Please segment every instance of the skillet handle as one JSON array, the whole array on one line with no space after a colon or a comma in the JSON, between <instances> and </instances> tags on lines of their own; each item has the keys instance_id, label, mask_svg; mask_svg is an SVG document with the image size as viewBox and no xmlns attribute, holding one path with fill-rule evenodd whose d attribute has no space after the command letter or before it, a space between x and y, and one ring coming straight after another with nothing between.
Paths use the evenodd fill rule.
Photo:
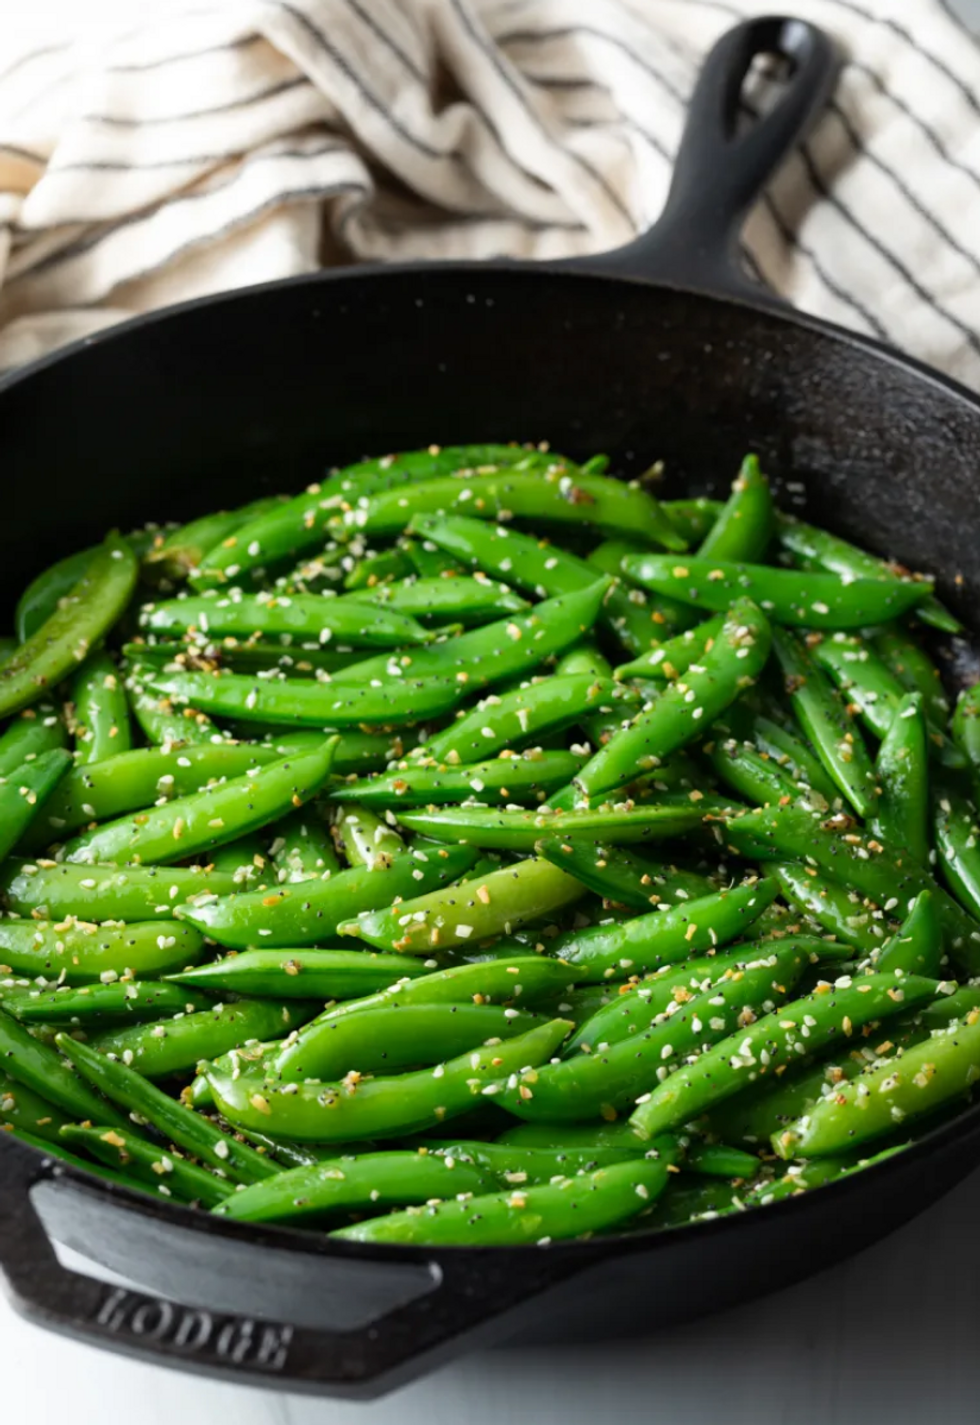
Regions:
<instances>
[{"instance_id":1,"label":"skillet handle","mask_svg":"<svg viewBox=\"0 0 980 1425\"><path fill-rule=\"evenodd\" d=\"M26 1319L84 1342L144 1360L244 1384L367 1400L418 1376L479 1341L491 1342L507 1330L504 1319L517 1307L580 1270L583 1262L545 1250L516 1266L512 1251L445 1253L438 1262L391 1248L380 1261L377 1250L339 1251L321 1239L313 1248L323 1259L310 1261L311 1242L297 1234L284 1269L289 1301L332 1293L346 1319L345 1300L368 1284L372 1305L355 1320L332 1326L298 1324L262 1315L261 1266L283 1273L283 1247L254 1240L255 1230L121 1189L52 1159L7 1135L0 1137L0 1285L6 1284L15 1307ZM166 1252L178 1222L185 1240L212 1282L223 1282L235 1300L255 1298L256 1315L201 1308L136 1288L113 1284L71 1270L60 1262L31 1197L31 1189L43 1183L69 1199L69 1213L80 1205L109 1219L113 1234L140 1233L138 1251ZM147 1218L152 1218L153 1246L145 1248ZM281 1258L273 1269L268 1253Z\"/></svg>"},{"instance_id":2,"label":"skillet handle","mask_svg":"<svg viewBox=\"0 0 980 1425\"><path fill-rule=\"evenodd\" d=\"M840 60L829 38L818 28L801 20L774 16L751 19L726 32L710 51L696 82L664 210L654 227L629 244L611 252L574 260L583 269L656 281L704 292L783 306L782 301L745 276L739 258L739 239L746 215L773 175L830 99ZM775 106L743 132L737 132L742 88L754 59L764 55L783 59L791 68Z\"/></svg>"}]
</instances>

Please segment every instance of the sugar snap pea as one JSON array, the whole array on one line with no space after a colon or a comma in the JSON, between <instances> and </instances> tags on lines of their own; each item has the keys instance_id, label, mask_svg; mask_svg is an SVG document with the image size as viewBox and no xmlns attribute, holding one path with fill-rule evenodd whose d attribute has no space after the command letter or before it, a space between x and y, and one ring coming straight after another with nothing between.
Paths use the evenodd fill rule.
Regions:
<instances>
[{"instance_id":1,"label":"sugar snap pea","mask_svg":"<svg viewBox=\"0 0 980 1425\"><path fill-rule=\"evenodd\" d=\"M343 581L344 588L349 591L374 590L392 581L402 581L416 571L406 549L396 546L390 549L371 554L365 554L346 575Z\"/></svg>"},{"instance_id":2,"label":"sugar snap pea","mask_svg":"<svg viewBox=\"0 0 980 1425\"><path fill-rule=\"evenodd\" d=\"M680 561L666 555L629 556L625 561L625 572L643 586L709 610L725 611L736 597L748 597L766 612L774 623L818 629L847 629L885 622L911 610L932 591L932 583L894 578L890 580L855 579L846 580L834 574L796 572L755 564L712 560L711 556L687 555Z\"/></svg>"},{"instance_id":3,"label":"sugar snap pea","mask_svg":"<svg viewBox=\"0 0 980 1425\"><path fill-rule=\"evenodd\" d=\"M132 663L125 678L125 687L130 710L146 741L155 746L167 747L173 744L209 745L221 743L225 738L217 726L203 711L187 706L177 707L167 694L158 692L149 687L148 682L155 675L151 664Z\"/></svg>"},{"instance_id":4,"label":"sugar snap pea","mask_svg":"<svg viewBox=\"0 0 980 1425\"><path fill-rule=\"evenodd\" d=\"M874 632L873 646L882 661L890 670L897 683L910 693L918 692L922 700L922 707L934 746L945 749L943 759L949 765L962 765L956 749L947 748L946 736L951 710L938 669L931 658L911 634L900 624L891 624Z\"/></svg>"},{"instance_id":5,"label":"sugar snap pea","mask_svg":"<svg viewBox=\"0 0 980 1425\"><path fill-rule=\"evenodd\" d=\"M664 1014L635 1036L554 1063L528 1068L511 1080L503 1078L496 1091L505 1107L522 1119L551 1122L589 1118L611 1121L633 1107L638 1097L660 1082L670 1082L672 1066L705 1045L712 1045L741 1025L754 1023L758 1015L786 998L809 959L806 951L790 944L774 946L769 956L683 1002L676 1013Z\"/></svg>"},{"instance_id":6,"label":"sugar snap pea","mask_svg":"<svg viewBox=\"0 0 980 1425\"><path fill-rule=\"evenodd\" d=\"M32 1089L0 1070L0 1132L12 1129L29 1133L38 1139L50 1142L60 1142L60 1128L71 1121L71 1116Z\"/></svg>"},{"instance_id":7,"label":"sugar snap pea","mask_svg":"<svg viewBox=\"0 0 980 1425\"><path fill-rule=\"evenodd\" d=\"M668 1181L668 1163L665 1156L658 1160L635 1159L603 1167L592 1174L566 1178L547 1185L513 1188L505 1192L440 1203L388 1215L333 1232L334 1237L368 1242L425 1243L452 1245L519 1245L582 1237L620 1227L645 1210L660 1195Z\"/></svg>"},{"instance_id":8,"label":"sugar snap pea","mask_svg":"<svg viewBox=\"0 0 980 1425\"><path fill-rule=\"evenodd\" d=\"M280 883L293 883L313 878L324 878L340 870L340 864L328 829L319 818L314 807L308 806L291 813L271 828L274 833L270 854L276 869L276 880Z\"/></svg>"},{"instance_id":9,"label":"sugar snap pea","mask_svg":"<svg viewBox=\"0 0 980 1425\"><path fill-rule=\"evenodd\" d=\"M78 1073L69 1077L83 1089L89 1083L100 1090L108 1100L143 1118L165 1138L236 1182L250 1183L275 1174L279 1169L268 1158L219 1128L206 1117L187 1108L151 1083L140 1073L65 1034L58 1034L56 1042L61 1052ZM82 1111L78 1117L97 1123L122 1123L129 1130L130 1126L97 1098L98 1112Z\"/></svg>"},{"instance_id":10,"label":"sugar snap pea","mask_svg":"<svg viewBox=\"0 0 980 1425\"><path fill-rule=\"evenodd\" d=\"M551 945L552 952L576 967L584 981L622 974L646 972L695 952L715 948L740 937L775 898L780 888L774 879L758 880L754 878L742 885L613 924L594 926L560 935Z\"/></svg>"},{"instance_id":11,"label":"sugar snap pea","mask_svg":"<svg viewBox=\"0 0 980 1425\"><path fill-rule=\"evenodd\" d=\"M254 772L152 808L143 813L109 822L70 841L64 850L67 861L85 863L138 861L148 864L164 864L192 857L269 823L312 797L327 780L337 743L329 737L314 748L267 763Z\"/></svg>"},{"instance_id":12,"label":"sugar snap pea","mask_svg":"<svg viewBox=\"0 0 980 1425\"><path fill-rule=\"evenodd\" d=\"M818 567L852 580L876 579L891 580L897 573L904 574L902 568L880 559L828 532L786 515L780 515L778 521L778 538L783 548ZM918 617L925 622L948 633L960 632L963 625L930 594L918 606Z\"/></svg>"},{"instance_id":13,"label":"sugar snap pea","mask_svg":"<svg viewBox=\"0 0 980 1425\"><path fill-rule=\"evenodd\" d=\"M244 951L170 977L175 995L180 996L180 987L218 992L231 991L241 995L276 998L351 999L386 988L399 979L424 975L433 965L416 957L359 950L275 950L257 949Z\"/></svg>"},{"instance_id":14,"label":"sugar snap pea","mask_svg":"<svg viewBox=\"0 0 980 1425\"><path fill-rule=\"evenodd\" d=\"M57 610L62 600L71 595L76 585L88 572L95 559L103 553L103 546L93 546L70 554L41 572L28 586L18 601L13 618L17 644L24 644ZM130 548L137 559L143 556L156 538L156 531L148 529L136 531L123 537L123 542Z\"/></svg>"},{"instance_id":15,"label":"sugar snap pea","mask_svg":"<svg viewBox=\"0 0 980 1425\"><path fill-rule=\"evenodd\" d=\"M333 795L361 805L396 810L400 807L439 806L468 801L487 803L533 803L569 784L584 762L584 757L571 752L531 749L519 755L457 766L449 764L410 766L382 777L346 784Z\"/></svg>"},{"instance_id":16,"label":"sugar snap pea","mask_svg":"<svg viewBox=\"0 0 980 1425\"><path fill-rule=\"evenodd\" d=\"M877 973L897 972L935 978L940 976L943 948L942 928L932 893L924 890L917 896L899 930L882 948L874 960L873 966Z\"/></svg>"},{"instance_id":17,"label":"sugar snap pea","mask_svg":"<svg viewBox=\"0 0 980 1425\"><path fill-rule=\"evenodd\" d=\"M134 588L137 575L137 561L130 547L117 536L110 536L59 606L0 668L0 716L6 716L38 700L45 692L78 667L126 607Z\"/></svg>"},{"instance_id":18,"label":"sugar snap pea","mask_svg":"<svg viewBox=\"0 0 980 1425\"><path fill-rule=\"evenodd\" d=\"M253 1127L298 1140L324 1143L399 1135L435 1126L469 1110L499 1078L543 1062L553 1053L569 1030L567 1021L551 1020L507 1041L469 1051L433 1068L375 1078L352 1075L337 1083L312 1081L271 1086L243 1073L238 1077L209 1068L206 1074L220 1112L230 1123L247 1128Z\"/></svg>"},{"instance_id":19,"label":"sugar snap pea","mask_svg":"<svg viewBox=\"0 0 980 1425\"><path fill-rule=\"evenodd\" d=\"M812 648L813 659L834 682L847 702L856 707L866 726L880 739L886 736L905 694L903 686L867 641L852 633L837 632L815 643Z\"/></svg>"},{"instance_id":20,"label":"sugar snap pea","mask_svg":"<svg viewBox=\"0 0 980 1425\"><path fill-rule=\"evenodd\" d=\"M42 915L56 921L71 916L83 921L132 921L171 920L175 906L197 895L229 895L236 889L233 875L195 868L168 868L133 866L122 869L115 865L80 865L46 862L42 865L11 857L0 868L0 889L9 910L20 916Z\"/></svg>"},{"instance_id":21,"label":"sugar snap pea","mask_svg":"<svg viewBox=\"0 0 980 1425\"><path fill-rule=\"evenodd\" d=\"M642 858L624 848L589 840L567 840L558 834L541 839L536 845L537 853L574 877L587 887L610 901L646 912L650 907L675 898L675 886L669 868ZM709 882L700 879L697 891L701 893L712 889ZM681 899L687 900L689 892L682 886Z\"/></svg>"},{"instance_id":22,"label":"sugar snap pea","mask_svg":"<svg viewBox=\"0 0 980 1425\"><path fill-rule=\"evenodd\" d=\"M391 906L397 898L420 894L457 880L478 859L476 849L466 846L414 849L409 855L396 858L390 866L374 870L358 867L336 873L326 880L311 881L264 890L248 891L206 903L178 906L178 918L198 927L206 936L231 949L247 949L257 945L272 948L321 944L334 938L338 925L361 913Z\"/></svg>"},{"instance_id":23,"label":"sugar snap pea","mask_svg":"<svg viewBox=\"0 0 980 1425\"><path fill-rule=\"evenodd\" d=\"M102 1126L82 1126L68 1124L61 1131L61 1140L88 1153L111 1167L117 1166L136 1177L185 1202L197 1202L212 1208L225 1201L234 1191L232 1185L186 1159L174 1150L166 1150L115 1128Z\"/></svg>"},{"instance_id":24,"label":"sugar snap pea","mask_svg":"<svg viewBox=\"0 0 980 1425\"><path fill-rule=\"evenodd\" d=\"M803 728L817 752L828 775L861 817L867 817L873 809L876 793L874 769L860 731L843 701L819 669L804 643L791 633L777 628L773 633L773 646L784 681L787 694Z\"/></svg>"},{"instance_id":25,"label":"sugar snap pea","mask_svg":"<svg viewBox=\"0 0 980 1425\"><path fill-rule=\"evenodd\" d=\"M8 723L0 739L0 777L6 777L23 765L33 761L45 753L65 747L67 741L65 725L55 704L45 702L23 710Z\"/></svg>"},{"instance_id":26,"label":"sugar snap pea","mask_svg":"<svg viewBox=\"0 0 980 1425\"><path fill-rule=\"evenodd\" d=\"M298 638L314 638L325 644L334 639L346 644L387 648L426 643L435 636L414 619L390 606L376 604L371 617L366 619L362 600L314 595L283 595L271 593L187 597L144 606L140 616L141 627L156 633L199 631L208 636L261 634L268 638L278 638L285 634Z\"/></svg>"},{"instance_id":27,"label":"sugar snap pea","mask_svg":"<svg viewBox=\"0 0 980 1425\"><path fill-rule=\"evenodd\" d=\"M104 977L158 977L194 963L203 953L203 938L195 928L169 919L100 925L69 918L59 923L32 919L0 919L0 962L11 972L74 984L88 983Z\"/></svg>"},{"instance_id":28,"label":"sugar snap pea","mask_svg":"<svg viewBox=\"0 0 980 1425\"><path fill-rule=\"evenodd\" d=\"M71 764L71 756L64 748L42 753L0 779L0 859L6 856L39 818L51 796Z\"/></svg>"},{"instance_id":29,"label":"sugar snap pea","mask_svg":"<svg viewBox=\"0 0 980 1425\"><path fill-rule=\"evenodd\" d=\"M610 742L598 751L576 778L577 785L590 797L616 789L634 778L639 770L651 770L671 753L693 741L759 675L769 655L770 627L763 613L747 599L737 598L731 604L722 629L701 664L691 666L684 679L675 681Z\"/></svg>"},{"instance_id":30,"label":"sugar snap pea","mask_svg":"<svg viewBox=\"0 0 980 1425\"><path fill-rule=\"evenodd\" d=\"M190 1013L183 1012L155 1022L115 1029L90 1037L87 1043L101 1052L118 1058L150 1079L160 1079L192 1069L203 1059L214 1059L240 1044L285 1035L313 1017L317 1011L317 1002L293 1000L284 1003L242 999L230 1004L217 1003L205 1009Z\"/></svg>"},{"instance_id":31,"label":"sugar snap pea","mask_svg":"<svg viewBox=\"0 0 980 1425\"><path fill-rule=\"evenodd\" d=\"M76 761L81 764L98 761L129 749L132 744L128 705L121 676L112 658L101 649L89 656L74 676L71 687L72 722L76 743Z\"/></svg>"},{"instance_id":32,"label":"sugar snap pea","mask_svg":"<svg viewBox=\"0 0 980 1425\"><path fill-rule=\"evenodd\" d=\"M274 509L280 502L280 497L264 497L236 510L214 512L156 537L150 549L144 556L144 569L151 578L163 577L174 582L182 582L197 569L206 553L223 542L245 524Z\"/></svg>"},{"instance_id":33,"label":"sugar snap pea","mask_svg":"<svg viewBox=\"0 0 980 1425\"><path fill-rule=\"evenodd\" d=\"M391 865L392 861L406 852L405 844L397 831L376 815L370 808L354 805L347 806L342 803L338 806L334 832L350 867L364 866L370 869L384 869Z\"/></svg>"},{"instance_id":34,"label":"sugar snap pea","mask_svg":"<svg viewBox=\"0 0 980 1425\"><path fill-rule=\"evenodd\" d=\"M238 1221L265 1222L323 1221L354 1212L374 1212L386 1208L422 1205L435 1200L492 1191L497 1185L495 1175L465 1159L431 1153L395 1151L332 1159L292 1169L235 1195L218 1209L218 1214Z\"/></svg>"},{"instance_id":35,"label":"sugar snap pea","mask_svg":"<svg viewBox=\"0 0 980 1425\"><path fill-rule=\"evenodd\" d=\"M167 1014L190 1013L207 1008L213 1001L193 987L163 981L120 979L77 986L63 986L3 992L2 1006L21 1023L81 1027L91 1024L139 1023L157 1019Z\"/></svg>"},{"instance_id":36,"label":"sugar snap pea","mask_svg":"<svg viewBox=\"0 0 980 1425\"><path fill-rule=\"evenodd\" d=\"M743 461L738 475L733 483L730 497L705 535L698 551L700 556L723 560L752 562L764 556L775 527L775 514L768 480L761 470L758 459L755 455L747 455Z\"/></svg>"},{"instance_id":37,"label":"sugar snap pea","mask_svg":"<svg viewBox=\"0 0 980 1425\"><path fill-rule=\"evenodd\" d=\"M481 625L509 613L520 612L528 607L527 602L504 583L496 582L484 577L455 577L450 579L439 577L426 579L413 579L391 584L384 584L370 591L347 596L341 603L355 600L379 608L437 624L459 623L466 627Z\"/></svg>"},{"instance_id":38,"label":"sugar snap pea","mask_svg":"<svg viewBox=\"0 0 980 1425\"><path fill-rule=\"evenodd\" d=\"M542 807L536 811L458 807L399 813L399 824L424 836L485 848L529 852L541 837L558 833L567 838L603 835L612 844L632 843L673 837L698 827L707 812L724 808L724 802L706 796L694 802L685 794L666 794L653 804L614 803L592 809L560 811Z\"/></svg>"},{"instance_id":39,"label":"sugar snap pea","mask_svg":"<svg viewBox=\"0 0 980 1425\"><path fill-rule=\"evenodd\" d=\"M445 889L436 890L386 909L366 913L339 925L339 934L355 936L381 949L405 953L428 954L505 933L579 899L586 889L575 878L541 859L528 859Z\"/></svg>"},{"instance_id":40,"label":"sugar snap pea","mask_svg":"<svg viewBox=\"0 0 980 1425\"><path fill-rule=\"evenodd\" d=\"M905 976L898 985L893 974L858 977L845 976L835 983L826 982L812 994L765 1015L715 1043L692 1062L677 1069L643 1097L630 1120L636 1130L651 1136L691 1121L708 1108L783 1065L851 1035L872 1020L884 1019L935 997L937 982L919 976Z\"/></svg>"},{"instance_id":41,"label":"sugar snap pea","mask_svg":"<svg viewBox=\"0 0 980 1425\"><path fill-rule=\"evenodd\" d=\"M946 881L962 906L975 918L980 919L980 848L977 843L980 832L980 819L973 804L963 791L950 780L937 780L933 795L934 838L937 856Z\"/></svg>"},{"instance_id":42,"label":"sugar snap pea","mask_svg":"<svg viewBox=\"0 0 980 1425\"><path fill-rule=\"evenodd\" d=\"M926 865L929 857L929 780L927 731L919 693L905 695L897 709L890 728L879 748L874 771L880 790L871 825L877 837L885 843L906 846L920 864Z\"/></svg>"},{"instance_id":43,"label":"sugar snap pea","mask_svg":"<svg viewBox=\"0 0 980 1425\"><path fill-rule=\"evenodd\" d=\"M631 662L617 665L616 679L649 678L672 680L682 675L708 652L724 627L725 614L719 613L666 641Z\"/></svg>"},{"instance_id":44,"label":"sugar snap pea","mask_svg":"<svg viewBox=\"0 0 980 1425\"><path fill-rule=\"evenodd\" d=\"M815 868L799 862L770 863L769 871L779 884L781 894L788 903L809 917L837 940L867 955L882 947L888 932L888 920L879 907L817 872Z\"/></svg>"},{"instance_id":45,"label":"sugar snap pea","mask_svg":"<svg viewBox=\"0 0 980 1425\"><path fill-rule=\"evenodd\" d=\"M72 1071L63 1058L0 1008L0 1068L9 1078L26 1087L74 1118L126 1126L126 1120Z\"/></svg>"},{"instance_id":46,"label":"sugar snap pea","mask_svg":"<svg viewBox=\"0 0 980 1425\"><path fill-rule=\"evenodd\" d=\"M100 1162L80 1157L66 1146L59 1135L57 1141L50 1139L45 1140L25 1130L16 1128L11 1130L12 1136L37 1149L49 1160L53 1159L106 1181L138 1193L149 1193L155 1196L175 1197L167 1185L161 1182L152 1185L129 1172L108 1167Z\"/></svg>"},{"instance_id":47,"label":"sugar snap pea","mask_svg":"<svg viewBox=\"0 0 980 1425\"><path fill-rule=\"evenodd\" d=\"M974 1009L963 1019L933 1033L928 1039L870 1068L815 1104L804 1116L775 1133L772 1146L780 1156L824 1157L847 1152L954 1100L965 1098L980 1075L980 1010Z\"/></svg>"}]
</instances>

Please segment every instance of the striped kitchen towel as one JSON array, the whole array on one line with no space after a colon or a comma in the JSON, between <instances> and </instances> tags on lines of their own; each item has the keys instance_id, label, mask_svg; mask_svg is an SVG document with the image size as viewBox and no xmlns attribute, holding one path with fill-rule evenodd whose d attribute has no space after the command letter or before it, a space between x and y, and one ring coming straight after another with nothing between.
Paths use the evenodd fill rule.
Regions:
<instances>
[{"instance_id":1,"label":"striped kitchen towel","mask_svg":"<svg viewBox=\"0 0 980 1425\"><path fill-rule=\"evenodd\" d=\"M79 10L64 0L64 23L50 23L51 42L0 55L0 367L14 365L135 313L201 294L351 261L508 255L543 259L618 246L654 220L665 196L689 94L703 54L726 26L774 7L758 0L230 0L205 8L158 4L138 29L126 8L127 33L69 38ZM790 160L750 219L745 236L751 263L769 284L800 307L885 339L980 387L980 49L937 0L793 0L791 9L834 35L847 61L836 96L805 147Z\"/></svg>"}]
</instances>

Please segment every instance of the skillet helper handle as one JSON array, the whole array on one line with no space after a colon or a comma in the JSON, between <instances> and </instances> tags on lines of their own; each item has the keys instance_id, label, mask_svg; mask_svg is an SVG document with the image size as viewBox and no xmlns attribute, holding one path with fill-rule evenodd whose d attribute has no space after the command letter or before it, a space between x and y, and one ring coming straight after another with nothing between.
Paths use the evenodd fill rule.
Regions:
<instances>
[{"instance_id":1,"label":"skillet helper handle","mask_svg":"<svg viewBox=\"0 0 980 1425\"><path fill-rule=\"evenodd\" d=\"M73 1193L112 1198L120 1232L125 1232L130 1212L172 1220L173 1207L93 1179L6 1135L0 1135L0 1285L6 1284L15 1307L26 1319L84 1342L161 1365L203 1373L238 1383L368 1400L427 1371L478 1340L494 1338L494 1323L522 1302L575 1273L580 1264L541 1252L529 1274L526 1263L516 1272L511 1253L500 1249L476 1264L444 1257L441 1263L387 1260L380 1265L391 1285L391 1307L380 1306L376 1317L351 1329L313 1327L193 1306L84 1275L61 1264L31 1198L31 1189L42 1182L61 1182ZM217 1274L248 1253L248 1265L258 1270L262 1244L241 1241L241 1226L202 1213L190 1219ZM337 1255L338 1270L377 1267L377 1260L361 1262ZM327 1248L317 1271L322 1284L330 1285L331 1255Z\"/></svg>"},{"instance_id":2,"label":"skillet helper handle","mask_svg":"<svg viewBox=\"0 0 980 1425\"><path fill-rule=\"evenodd\" d=\"M656 226L629 244L611 252L574 260L583 269L657 281L706 293L785 305L746 276L739 261L739 240L745 218L775 172L806 133L828 101L838 74L839 58L829 38L817 27L796 19L774 16L751 19L726 32L709 52L694 89L666 203ZM740 130L740 98L753 61L764 55L783 60L790 67L775 106Z\"/></svg>"}]
</instances>

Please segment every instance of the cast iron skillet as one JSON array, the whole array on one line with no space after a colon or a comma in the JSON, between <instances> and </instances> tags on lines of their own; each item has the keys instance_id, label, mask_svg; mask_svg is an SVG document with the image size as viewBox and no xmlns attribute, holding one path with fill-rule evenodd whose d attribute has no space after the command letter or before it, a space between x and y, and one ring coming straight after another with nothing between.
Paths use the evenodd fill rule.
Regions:
<instances>
[{"instance_id":1,"label":"cast iron skillet","mask_svg":"<svg viewBox=\"0 0 980 1425\"><path fill-rule=\"evenodd\" d=\"M544 437L574 456L608 450L626 473L662 456L677 490L723 490L746 449L758 450L768 471L804 482L812 516L871 548L940 574L943 596L968 617L980 588L980 401L953 383L880 345L788 311L741 276L735 257L743 216L765 181L826 100L836 69L832 47L818 31L792 20L756 19L727 34L708 59L693 102L665 214L654 231L623 250L580 265L452 264L327 273L188 304L123 326L15 375L0 388L0 437L7 503L0 533L1 590L10 600L41 565L117 526L184 516L253 497L261 487L301 489L329 462L426 443ZM0 1143L0 1263L19 1309L47 1326L151 1360L284 1389L370 1397L479 1341L597 1338L653 1329L783 1285L827 1265L895 1228L949 1188L980 1160L980 1104L918 1146L873 1170L768 1209L674 1231L525 1249L403 1249L332 1243L312 1235L231 1223L132 1194L52 1163L11 1138ZM751 61L762 53L782 55L792 69L780 104L747 135L735 132L739 97ZM146 1295L83 1277L58 1265L47 1233L143 1285Z\"/></svg>"}]
</instances>

